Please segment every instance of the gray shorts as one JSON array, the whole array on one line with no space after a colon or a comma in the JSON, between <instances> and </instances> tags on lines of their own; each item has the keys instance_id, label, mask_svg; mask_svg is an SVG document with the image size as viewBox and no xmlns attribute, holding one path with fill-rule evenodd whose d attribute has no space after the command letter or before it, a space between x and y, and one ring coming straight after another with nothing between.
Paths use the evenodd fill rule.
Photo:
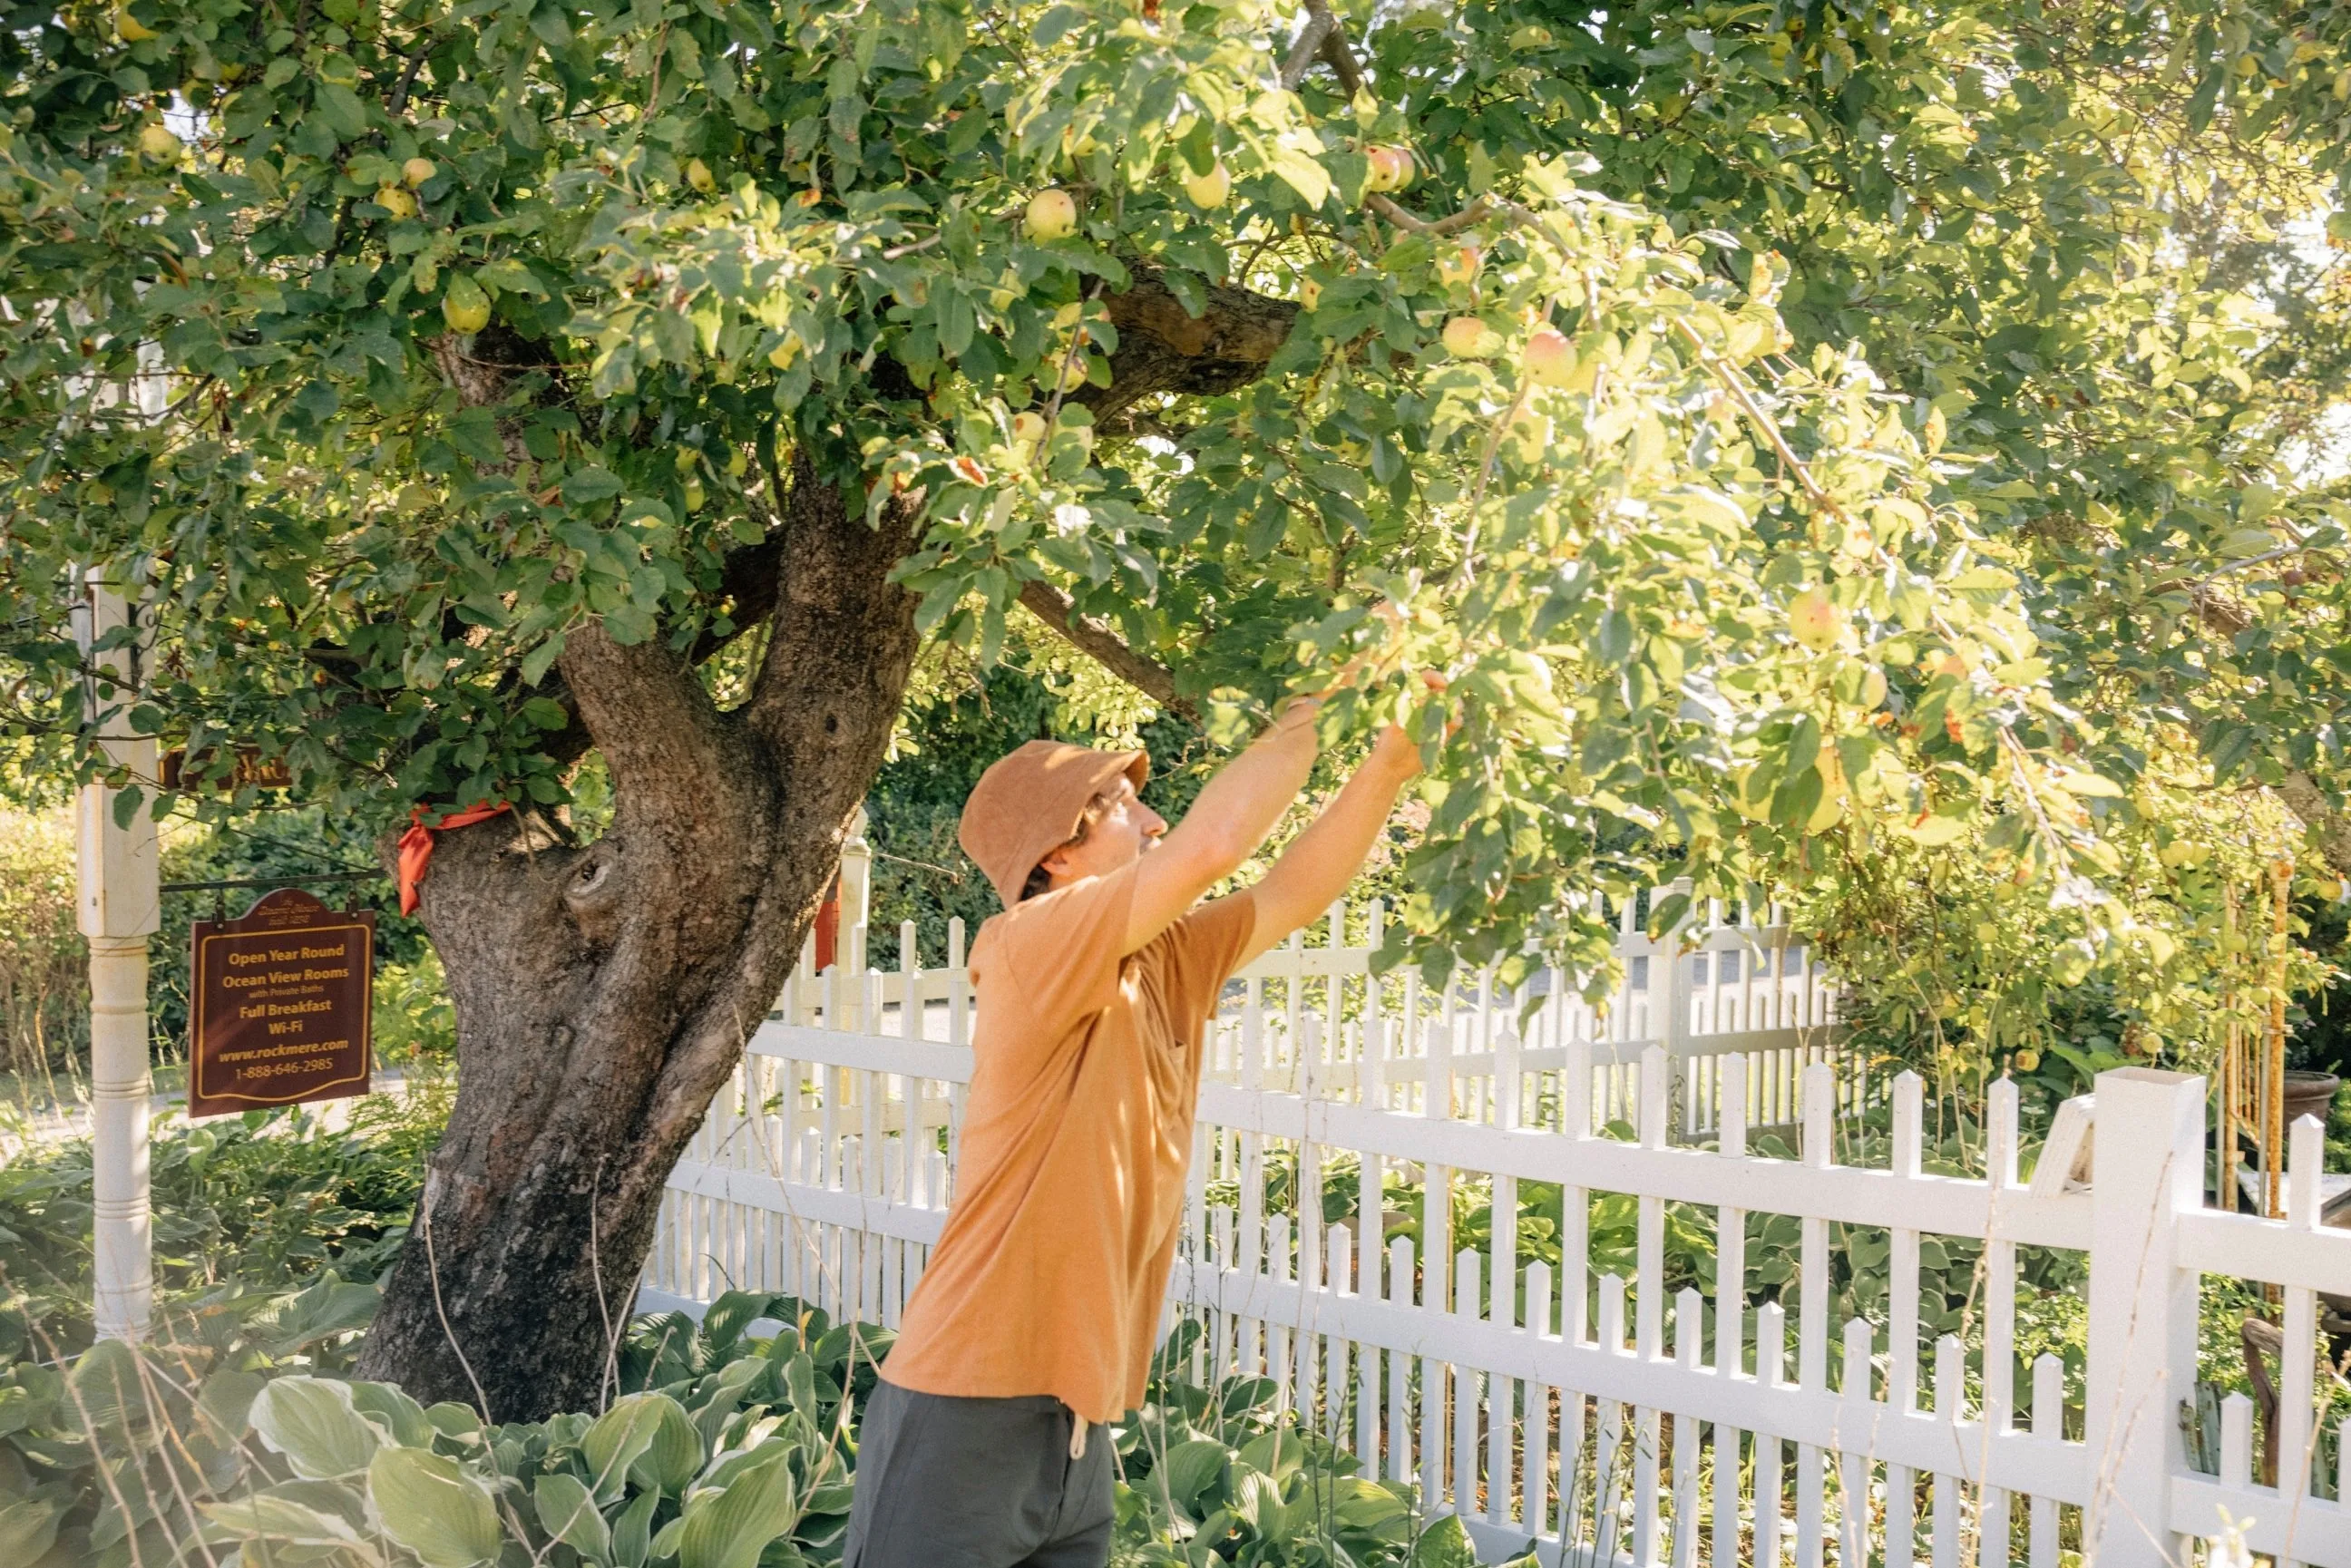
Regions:
<instances>
[{"instance_id":1,"label":"gray shorts","mask_svg":"<svg viewBox=\"0 0 2351 1568\"><path fill-rule=\"evenodd\" d=\"M1090 1427L1083 1458L1069 1457L1074 1419L1070 1408L1050 1396L987 1398L938 1396L903 1389L884 1379L874 1385L860 1424L853 1500L841 1568L1102 1568L1108 1558L1114 1518L1113 1440L1109 1430Z\"/></svg>"}]
</instances>

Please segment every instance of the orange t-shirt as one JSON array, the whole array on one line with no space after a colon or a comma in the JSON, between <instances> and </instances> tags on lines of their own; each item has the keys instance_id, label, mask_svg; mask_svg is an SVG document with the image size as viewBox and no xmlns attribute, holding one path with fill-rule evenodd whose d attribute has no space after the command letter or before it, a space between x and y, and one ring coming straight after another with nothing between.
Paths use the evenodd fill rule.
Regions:
<instances>
[{"instance_id":1,"label":"orange t-shirt","mask_svg":"<svg viewBox=\"0 0 2351 1568\"><path fill-rule=\"evenodd\" d=\"M973 1071L960 1134L956 1195L883 1372L888 1381L913 1391L959 1396L1054 1396L1089 1422L1109 1422L1141 1404L1180 1224L1206 1025L1255 923L1249 892L1201 904L1134 955L1120 956L1137 876L1131 867L1028 900L983 925L970 957L977 1007Z\"/></svg>"}]
</instances>

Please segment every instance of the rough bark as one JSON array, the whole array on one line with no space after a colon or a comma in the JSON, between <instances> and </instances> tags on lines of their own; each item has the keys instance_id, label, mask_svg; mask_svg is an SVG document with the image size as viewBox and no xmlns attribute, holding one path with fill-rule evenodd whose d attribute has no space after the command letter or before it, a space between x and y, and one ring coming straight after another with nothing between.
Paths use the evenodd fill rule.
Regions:
<instances>
[{"instance_id":1,"label":"rough bark","mask_svg":"<svg viewBox=\"0 0 2351 1568\"><path fill-rule=\"evenodd\" d=\"M624 1322L654 1228L664 1181L779 990L837 858L848 821L880 766L915 650L912 599L887 578L911 542L906 515L870 528L832 487L800 472L785 518L768 652L751 699L734 712L718 711L684 658L660 641L623 648L592 623L572 633L559 669L615 780L616 818L596 842L570 848L536 821L508 816L441 836L420 913L445 967L458 1020L461 1088L448 1129L431 1160L413 1238L392 1274L360 1364L361 1375L394 1378L420 1400L484 1401L498 1421L598 1404L611 1329Z\"/></svg>"}]
</instances>

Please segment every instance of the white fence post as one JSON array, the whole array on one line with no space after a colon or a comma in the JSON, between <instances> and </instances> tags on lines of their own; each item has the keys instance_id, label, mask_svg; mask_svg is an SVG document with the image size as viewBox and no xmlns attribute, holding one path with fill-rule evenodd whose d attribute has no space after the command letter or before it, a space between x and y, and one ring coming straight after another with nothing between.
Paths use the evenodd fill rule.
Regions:
<instances>
[{"instance_id":1,"label":"white fence post","mask_svg":"<svg viewBox=\"0 0 2351 1568\"><path fill-rule=\"evenodd\" d=\"M100 782L83 785L78 793L78 919L89 947L93 1134L93 1329L99 1337L140 1341L149 1333L153 1302L150 1162L151 1051L148 998L149 939L159 928L158 841L151 795L157 783L157 740L134 734L126 716L142 685L138 646L95 650L97 642L138 622L135 604L99 570L91 570L73 614L80 642L107 682L90 678L84 701L90 710L112 709L99 731L110 761L127 769L150 795L123 828L113 818L119 791Z\"/></svg>"},{"instance_id":2,"label":"white fence post","mask_svg":"<svg viewBox=\"0 0 2351 1568\"><path fill-rule=\"evenodd\" d=\"M2197 1369L2198 1276L2179 1265L2179 1216L2199 1208L2206 1083L2202 1077L2146 1069L2116 1069L2097 1076L2092 1189L2093 1208L2085 1432L2093 1483L2082 1531L2084 1557L2110 1568L2151 1568L2182 1560L2168 1521L2171 1473L2187 1468L2176 1410L2181 1398L2192 1396Z\"/></svg>"}]
</instances>

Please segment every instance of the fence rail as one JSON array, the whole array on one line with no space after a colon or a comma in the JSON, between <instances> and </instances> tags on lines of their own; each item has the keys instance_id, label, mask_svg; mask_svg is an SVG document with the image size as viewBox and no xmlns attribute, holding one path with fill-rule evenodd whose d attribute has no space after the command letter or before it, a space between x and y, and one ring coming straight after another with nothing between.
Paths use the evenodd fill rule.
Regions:
<instances>
[{"instance_id":1,"label":"fence rail","mask_svg":"<svg viewBox=\"0 0 2351 1568\"><path fill-rule=\"evenodd\" d=\"M2201 1207L2203 1081L2147 1071L2111 1071L2059 1115L2026 1183L2012 1084L1991 1089L1980 1178L1926 1170L1922 1086L1911 1074L1867 1087L1836 1057L1832 990L1773 927L1720 926L1678 955L1627 927L1627 956L1648 961L1604 1011L1545 987L1530 1012L1480 977L1437 995L1368 969L1378 917L1332 917L1326 946L1280 948L1249 967L1213 1024L1168 1322L1195 1322L1194 1374L1273 1377L1284 1401L1379 1475L1418 1483L1424 1506L1458 1512L1490 1555L1535 1541L1547 1563L2057 1564L2061 1549L2118 1565L2186 1561L2227 1513L2278 1561L2351 1566L2351 1519L2339 1479L2287 1461L2283 1488L2255 1482L2250 1403L2224 1402L2217 1475L2189 1469L2177 1413L2194 1396L2199 1273L2278 1285L2286 1341L2271 1451L2300 1458L2313 1448L2318 1294L2351 1295L2351 1235L2317 1228L2322 1142L2313 1123L2295 1129L2287 1219L2273 1222ZM840 967L796 977L673 1178L641 1302L685 1304L736 1286L800 1293L838 1314L896 1324L948 1206L973 1009L956 933L944 969L921 969L907 930L897 973L867 973L853 927ZM2085 1365L2019 1355L2020 1257L2067 1256L2086 1266ZM1951 1245L1980 1249L1962 1339L1922 1315L1922 1255ZM1885 1289L1869 1312L1832 1322L1835 1265L1882 1243ZM1697 1232L1713 1274L1668 1273L1668 1232ZM1784 1123L1797 1157L1761 1158L1751 1134ZM1775 1216L1794 1221L1787 1254L1768 1239ZM1865 1112L1882 1136L1849 1137Z\"/></svg>"}]
</instances>

